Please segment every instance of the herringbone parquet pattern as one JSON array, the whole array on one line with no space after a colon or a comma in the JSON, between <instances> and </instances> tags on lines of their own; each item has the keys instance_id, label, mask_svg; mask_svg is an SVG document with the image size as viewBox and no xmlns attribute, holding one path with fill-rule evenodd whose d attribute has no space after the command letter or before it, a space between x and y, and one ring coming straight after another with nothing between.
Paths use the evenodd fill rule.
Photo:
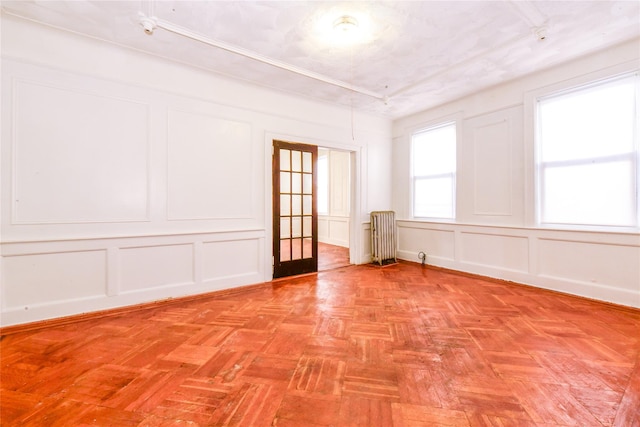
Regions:
<instances>
[{"instance_id":1,"label":"herringbone parquet pattern","mask_svg":"<svg viewBox=\"0 0 640 427\"><path fill-rule=\"evenodd\" d=\"M306 426L640 426L640 310L627 309L523 286L438 271L409 262L386 267L356 266L266 284L127 313L5 335L1 342L1 418L3 426Z\"/></svg>"}]
</instances>

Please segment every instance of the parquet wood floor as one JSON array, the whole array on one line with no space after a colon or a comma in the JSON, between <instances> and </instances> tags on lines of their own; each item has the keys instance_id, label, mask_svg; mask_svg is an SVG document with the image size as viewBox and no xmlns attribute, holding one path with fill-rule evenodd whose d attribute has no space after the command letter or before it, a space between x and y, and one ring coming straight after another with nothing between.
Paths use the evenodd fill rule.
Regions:
<instances>
[{"instance_id":1,"label":"parquet wood floor","mask_svg":"<svg viewBox=\"0 0 640 427\"><path fill-rule=\"evenodd\" d=\"M120 314L4 335L0 343L1 369L0 419L3 426L273 426L282 427L359 426L617 426L640 426L640 310L624 308L519 285L477 278L403 262L389 267L355 266L209 295L194 300L174 302Z\"/></svg>"},{"instance_id":2,"label":"parquet wood floor","mask_svg":"<svg viewBox=\"0 0 640 427\"><path fill-rule=\"evenodd\" d=\"M325 271L350 265L349 258L349 248L318 242L318 271Z\"/></svg>"}]
</instances>

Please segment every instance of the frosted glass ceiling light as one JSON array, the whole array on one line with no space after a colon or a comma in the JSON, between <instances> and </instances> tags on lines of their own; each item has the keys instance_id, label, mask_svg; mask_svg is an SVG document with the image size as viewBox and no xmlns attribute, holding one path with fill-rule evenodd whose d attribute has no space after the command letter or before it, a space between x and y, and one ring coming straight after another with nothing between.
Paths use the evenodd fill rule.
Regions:
<instances>
[{"instance_id":1,"label":"frosted glass ceiling light","mask_svg":"<svg viewBox=\"0 0 640 427\"><path fill-rule=\"evenodd\" d=\"M330 7L322 7L315 10L303 24L309 33L310 41L314 42L322 49L326 48L333 49L350 48L355 45L360 45L372 42L376 35L376 28L380 27L372 15L368 2L359 2L352 8L348 9L335 2L320 2L328 3Z\"/></svg>"},{"instance_id":2,"label":"frosted glass ceiling light","mask_svg":"<svg viewBox=\"0 0 640 427\"><path fill-rule=\"evenodd\" d=\"M362 34L358 21L353 16L347 15L343 15L333 21L333 32L332 37L335 45L352 45L361 42Z\"/></svg>"},{"instance_id":3,"label":"frosted glass ceiling light","mask_svg":"<svg viewBox=\"0 0 640 427\"><path fill-rule=\"evenodd\" d=\"M343 15L334 21L333 26L334 30L339 31L345 33L351 33L358 30L358 21L354 17L347 15Z\"/></svg>"}]
</instances>

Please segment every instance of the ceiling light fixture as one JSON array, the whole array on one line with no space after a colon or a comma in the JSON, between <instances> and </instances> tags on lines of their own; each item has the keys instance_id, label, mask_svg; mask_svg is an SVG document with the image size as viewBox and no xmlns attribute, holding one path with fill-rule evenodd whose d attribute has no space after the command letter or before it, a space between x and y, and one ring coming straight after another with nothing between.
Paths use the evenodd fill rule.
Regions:
<instances>
[{"instance_id":1,"label":"ceiling light fixture","mask_svg":"<svg viewBox=\"0 0 640 427\"><path fill-rule=\"evenodd\" d=\"M538 41L544 41L547 37L547 28L543 26L535 28L534 27L533 31Z\"/></svg>"},{"instance_id":2,"label":"ceiling light fixture","mask_svg":"<svg viewBox=\"0 0 640 427\"><path fill-rule=\"evenodd\" d=\"M352 46L356 44L362 44L365 40L365 32L358 21L354 16L345 14L332 21L328 38L334 46L341 46L345 47Z\"/></svg>"},{"instance_id":3,"label":"ceiling light fixture","mask_svg":"<svg viewBox=\"0 0 640 427\"><path fill-rule=\"evenodd\" d=\"M345 33L351 32L358 29L358 21L354 17L347 15L343 15L334 21L333 26L335 30L344 32Z\"/></svg>"}]
</instances>

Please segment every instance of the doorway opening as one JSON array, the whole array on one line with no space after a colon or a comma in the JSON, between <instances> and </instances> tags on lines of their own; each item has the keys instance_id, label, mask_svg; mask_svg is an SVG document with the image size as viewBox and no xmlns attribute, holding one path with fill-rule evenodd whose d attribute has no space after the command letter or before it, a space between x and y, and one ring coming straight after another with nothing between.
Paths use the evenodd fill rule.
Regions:
<instances>
[{"instance_id":1,"label":"doorway opening","mask_svg":"<svg viewBox=\"0 0 640 427\"><path fill-rule=\"evenodd\" d=\"M351 152L319 147L318 151L317 164L317 180L318 184L317 199L318 223L318 271L325 271L350 265L351 193Z\"/></svg>"}]
</instances>

